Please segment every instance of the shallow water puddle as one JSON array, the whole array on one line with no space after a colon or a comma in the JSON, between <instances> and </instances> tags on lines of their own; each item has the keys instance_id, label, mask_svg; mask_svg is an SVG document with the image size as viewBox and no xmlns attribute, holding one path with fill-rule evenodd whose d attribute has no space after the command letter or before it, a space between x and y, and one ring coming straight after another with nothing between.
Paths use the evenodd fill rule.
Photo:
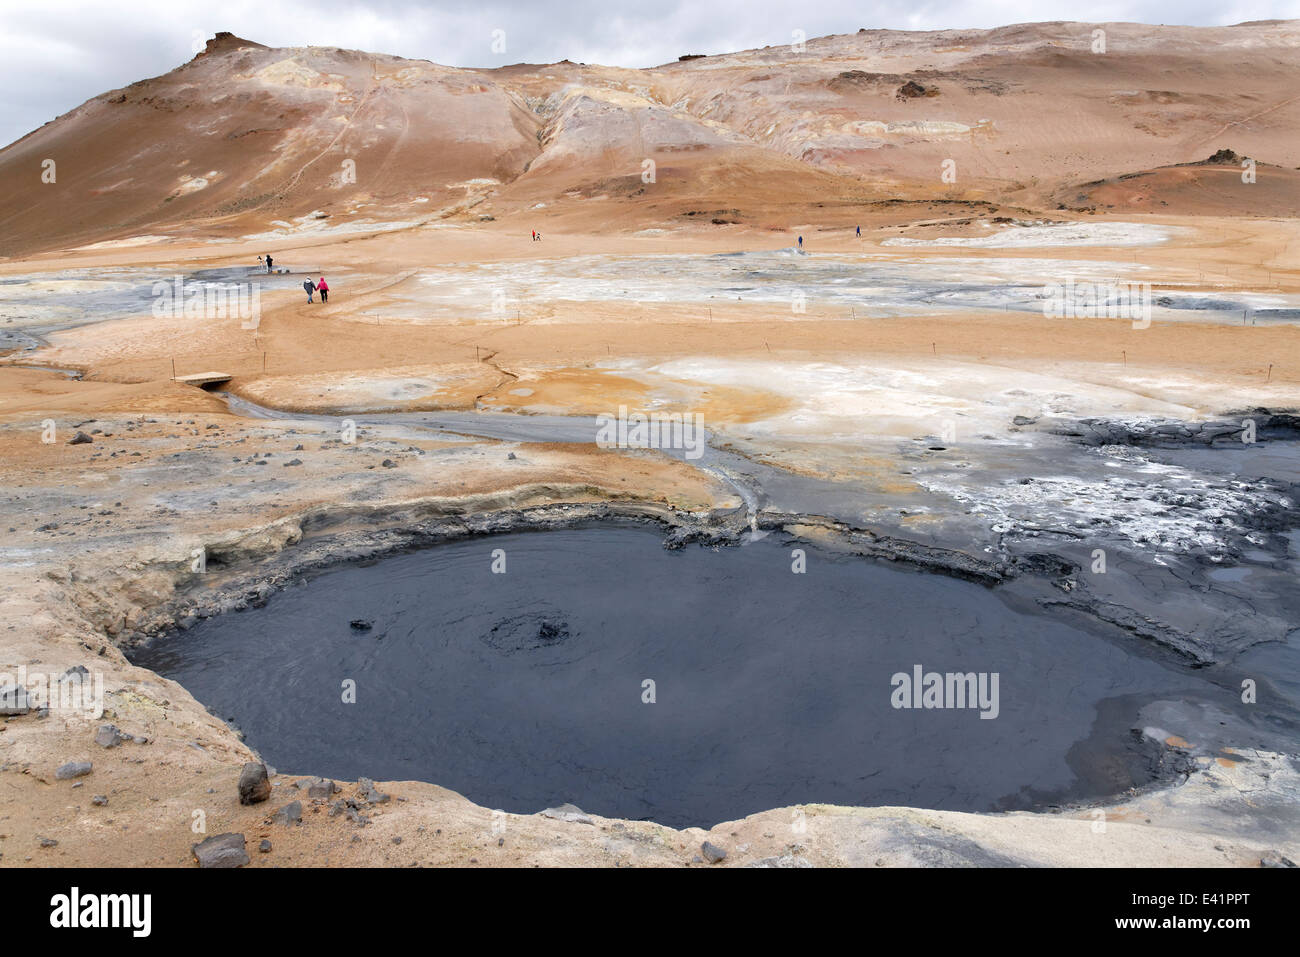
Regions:
<instances>
[{"instance_id":1,"label":"shallow water puddle","mask_svg":"<svg viewBox=\"0 0 1300 957\"><path fill-rule=\"evenodd\" d=\"M570 302L735 303L782 305L790 310L790 319L836 316L847 320L862 315L928 315L947 310L1012 310L1043 314L1046 287L1071 281L1105 283L1117 281L1160 284L1147 267L1118 262L986 256L905 258L802 252L788 249L706 255L584 256L556 259L454 264L421 270L417 283L394 293L397 303L368 309L368 314L386 316L463 315L465 302L490 302L508 316L537 304ZM1161 288L1151 314L1156 320L1194 319L1213 322L1240 322L1244 311L1256 322L1300 320L1300 297L1246 292L1209 295Z\"/></svg>"}]
</instances>

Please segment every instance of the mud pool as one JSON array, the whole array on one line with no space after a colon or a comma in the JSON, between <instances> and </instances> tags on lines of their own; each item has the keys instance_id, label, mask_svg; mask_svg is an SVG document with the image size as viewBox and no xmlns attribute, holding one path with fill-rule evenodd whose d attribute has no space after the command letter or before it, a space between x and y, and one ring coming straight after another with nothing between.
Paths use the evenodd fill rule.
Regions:
<instances>
[{"instance_id":1,"label":"mud pool","mask_svg":"<svg viewBox=\"0 0 1300 957\"><path fill-rule=\"evenodd\" d=\"M916 806L977 811L1028 807L1107 796L1153 780L1152 751L1132 728L1142 706L1165 699L1233 705L1234 695L1204 674L1013 604L978 584L830 554L774 536L738 548L664 550L659 533L640 527L601 527L472 538L359 565L336 566L272 596L264 607L215 617L142 647L132 660L180 682L215 713L244 731L248 743L281 772L435 782L488 807L527 814L568 801L596 814L704 827L771 807L803 803ZM979 707L900 709L891 704L893 674L924 671L998 673L996 719L981 719ZM791 571L796 546L806 551L806 573ZM356 682L356 703L342 701L347 681ZM644 702L646 679L654 682L654 703ZM505 573L491 570L504 555Z\"/></svg>"}]
</instances>

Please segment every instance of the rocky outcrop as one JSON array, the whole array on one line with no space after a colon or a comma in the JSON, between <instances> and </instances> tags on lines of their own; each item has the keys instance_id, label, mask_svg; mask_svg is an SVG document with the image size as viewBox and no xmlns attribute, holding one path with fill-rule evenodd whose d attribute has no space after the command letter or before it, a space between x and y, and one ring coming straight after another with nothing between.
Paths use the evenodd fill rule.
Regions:
<instances>
[{"instance_id":1,"label":"rocky outcrop","mask_svg":"<svg viewBox=\"0 0 1300 957\"><path fill-rule=\"evenodd\" d=\"M1070 437L1089 445L1127 445L1157 447L1175 447L1181 445L1214 445L1232 442L1243 443L1269 438L1288 439L1300 438L1300 416L1289 413L1273 413L1263 408L1234 414L1232 418L1207 421L1190 421L1155 419L1133 420L1087 418L1071 423L1056 422L1047 431Z\"/></svg>"}]
</instances>

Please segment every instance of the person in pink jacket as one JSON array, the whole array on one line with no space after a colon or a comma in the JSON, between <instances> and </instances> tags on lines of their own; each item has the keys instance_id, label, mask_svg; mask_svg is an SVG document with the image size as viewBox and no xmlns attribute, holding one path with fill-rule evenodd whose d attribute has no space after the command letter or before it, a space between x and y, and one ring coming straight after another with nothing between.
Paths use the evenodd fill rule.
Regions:
<instances>
[{"instance_id":1,"label":"person in pink jacket","mask_svg":"<svg viewBox=\"0 0 1300 957\"><path fill-rule=\"evenodd\" d=\"M328 302L328 294L329 288L324 277L322 276L316 286L317 290L319 291L322 303Z\"/></svg>"}]
</instances>

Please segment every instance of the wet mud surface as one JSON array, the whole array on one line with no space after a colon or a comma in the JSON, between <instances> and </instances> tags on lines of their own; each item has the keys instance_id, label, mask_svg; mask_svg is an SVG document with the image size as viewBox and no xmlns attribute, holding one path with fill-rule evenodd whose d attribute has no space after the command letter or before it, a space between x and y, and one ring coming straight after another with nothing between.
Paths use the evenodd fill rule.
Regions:
<instances>
[{"instance_id":1,"label":"wet mud surface","mask_svg":"<svg viewBox=\"0 0 1300 957\"><path fill-rule=\"evenodd\" d=\"M644 529L589 528L479 537L319 573L270 597L264 607L217 616L155 641L132 655L135 662L178 680L281 770L435 781L487 806L526 813L567 801L602 814L705 827L769 807L807 802L993 811L1102 797L1152 782L1158 770L1132 727L1142 705L1168 699L1231 703L1234 697L1210 676L1004 600L981 585L833 554L775 535L742 547L662 549L659 535ZM995 718L980 718L981 708L894 708L892 676L918 666L927 671L999 674ZM805 550L806 572L792 572L793 547ZM355 681L356 703L342 701L347 681ZM647 703L645 680L654 681L654 703Z\"/></svg>"}]
</instances>

